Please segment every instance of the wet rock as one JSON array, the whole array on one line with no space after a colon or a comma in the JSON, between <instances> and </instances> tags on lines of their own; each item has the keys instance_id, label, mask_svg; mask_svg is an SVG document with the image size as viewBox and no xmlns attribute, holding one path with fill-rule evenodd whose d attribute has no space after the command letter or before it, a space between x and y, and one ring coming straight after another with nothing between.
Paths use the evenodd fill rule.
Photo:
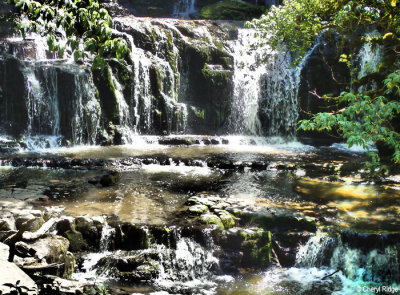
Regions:
<instances>
[{"instance_id":1,"label":"wet rock","mask_svg":"<svg viewBox=\"0 0 400 295\"><path fill-rule=\"evenodd\" d=\"M252 212L250 211L243 211L240 217L242 224L256 224L261 227L269 230L278 231L294 231L292 230L315 232L316 230L316 224L315 220L309 217L297 216L289 212L278 213L268 212L263 210L261 211Z\"/></svg>"},{"instance_id":2,"label":"wet rock","mask_svg":"<svg viewBox=\"0 0 400 295\"><path fill-rule=\"evenodd\" d=\"M35 232L41 228L44 223L45 225L45 219L44 221L43 217L37 217L36 216L35 221L32 222L26 230L30 232Z\"/></svg>"},{"instance_id":3,"label":"wet rock","mask_svg":"<svg viewBox=\"0 0 400 295\"><path fill-rule=\"evenodd\" d=\"M25 214L16 218L15 221L16 227L18 230L21 229L22 225L29 220L36 219L34 215L29 213L27 214ZM37 222L35 221L34 221L35 223Z\"/></svg>"},{"instance_id":4,"label":"wet rock","mask_svg":"<svg viewBox=\"0 0 400 295\"><path fill-rule=\"evenodd\" d=\"M235 220L234 216L228 212L223 210L221 210L217 212L218 215L221 220L222 224L223 224L225 229L228 229L234 227L236 223Z\"/></svg>"},{"instance_id":5,"label":"wet rock","mask_svg":"<svg viewBox=\"0 0 400 295\"><path fill-rule=\"evenodd\" d=\"M211 144L214 145L219 145L220 143L221 142L217 139L213 138L212 140L211 138Z\"/></svg>"},{"instance_id":6,"label":"wet rock","mask_svg":"<svg viewBox=\"0 0 400 295\"><path fill-rule=\"evenodd\" d=\"M149 245L148 244L148 238L146 229L136 225L126 222L121 225L120 227L116 228L115 237L116 249L129 250L147 249Z\"/></svg>"},{"instance_id":7,"label":"wet rock","mask_svg":"<svg viewBox=\"0 0 400 295\"><path fill-rule=\"evenodd\" d=\"M312 235L312 234L304 232L278 232L273 234L273 239L272 243L274 252L275 252L281 266L286 267L290 267L294 265L296 257L296 254L300 246L305 244Z\"/></svg>"},{"instance_id":8,"label":"wet rock","mask_svg":"<svg viewBox=\"0 0 400 295\"><path fill-rule=\"evenodd\" d=\"M56 228L57 232L59 235L63 235L66 232L73 229L74 227L74 218L72 217L64 217L63 219L59 220L56 224Z\"/></svg>"},{"instance_id":9,"label":"wet rock","mask_svg":"<svg viewBox=\"0 0 400 295\"><path fill-rule=\"evenodd\" d=\"M190 207L189 206L188 212L192 214L196 214L200 215L208 211L208 207L205 205L200 204L198 205L194 205Z\"/></svg>"},{"instance_id":10,"label":"wet rock","mask_svg":"<svg viewBox=\"0 0 400 295\"><path fill-rule=\"evenodd\" d=\"M244 267L265 267L269 265L271 260L272 247L271 244L271 232L258 228L240 229L242 228L233 228L223 232L221 238L221 246L228 251L239 251L243 253L243 257L240 261L240 265Z\"/></svg>"},{"instance_id":11,"label":"wet rock","mask_svg":"<svg viewBox=\"0 0 400 295\"><path fill-rule=\"evenodd\" d=\"M224 225L219 217L213 214L207 213L203 214L202 214L199 219L200 222L203 223L216 226L218 229L222 230L224 229Z\"/></svg>"},{"instance_id":12,"label":"wet rock","mask_svg":"<svg viewBox=\"0 0 400 295\"><path fill-rule=\"evenodd\" d=\"M196 196L193 196L189 198L186 202L186 204L190 206L191 205L196 205L200 204L200 197Z\"/></svg>"},{"instance_id":13,"label":"wet rock","mask_svg":"<svg viewBox=\"0 0 400 295\"><path fill-rule=\"evenodd\" d=\"M8 231L12 229L12 227L9 220L0 220L0 231Z\"/></svg>"},{"instance_id":14,"label":"wet rock","mask_svg":"<svg viewBox=\"0 0 400 295\"><path fill-rule=\"evenodd\" d=\"M15 243L15 248L16 254L20 257L24 258L25 257L32 257L35 255L36 251L27 244L24 242L20 241L20 242Z\"/></svg>"},{"instance_id":15,"label":"wet rock","mask_svg":"<svg viewBox=\"0 0 400 295\"><path fill-rule=\"evenodd\" d=\"M29 251L35 251L35 257L36 262L34 264L40 263L46 265L54 264L57 265L57 275L61 277L68 277L71 275L74 268L75 262L74 256L68 251L69 246L69 242L66 238L59 236L50 235L32 242L25 242L32 250Z\"/></svg>"},{"instance_id":16,"label":"wet rock","mask_svg":"<svg viewBox=\"0 0 400 295\"><path fill-rule=\"evenodd\" d=\"M69 250L73 252L78 252L86 250L89 248L88 244L84 238L83 237L82 233L73 229L65 232L63 235L64 236L68 239L69 243Z\"/></svg>"},{"instance_id":17,"label":"wet rock","mask_svg":"<svg viewBox=\"0 0 400 295\"><path fill-rule=\"evenodd\" d=\"M84 239L89 245L94 247L99 245L101 234L102 225L88 218L84 217L77 217L75 220L75 229L80 232L81 232Z\"/></svg>"},{"instance_id":18,"label":"wet rock","mask_svg":"<svg viewBox=\"0 0 400 295\"><path fill-rule=\"evenodd\" d=\"M159 144L164 145L184 145L188 146L194 144L194 142L192 139L184 138L164 138L159 140Z\"/></svg>"},{"instance_id":19,"label":"wet rock","mask_svg":"<svg viewBox=\"0 0 400 295\"><path fill-rule=\"evenodd\" d=\"M113 273L113 277L126 281L134 282L149 281L157 277L159 273L159 264L156 260L160 259L156 250L144 252L120 252L120 253L104 257L100 259L96 266L98 275L104 272Z\"/></svg>"},{"instance_id":20,"label":"wet rock","mask_svg":"<svg viewBox=\"0 0 400 295\"><path fill-rule=\"evenodd\" d=\"M119 181L120 177L120 176L119 172L115 171L113 171L108 174L104 175L100 178L100 184L104 187L108 187L114 185Z\"/></svg>"},{"instance_id":21,"label":"wet rock","mask_svg":"<svg viewBox=\"0 0 400 295\"><path fill-rule=\"evenodd\" d=\"M18 232L14 230L10 230L8 231L0 231L0 242L3 242L4 241L9 237L17 233Z\"/></svg>"},{"instance_id":22,"label":"wet rock","mask_svg":"<svg viewBox=\"0 0 400 295\"><path fill-rule=\"evenodd\" d=\"M48 236L33 242L26 243L37 252L35 255L39 260L44 259L49 263L64 262L66 254L67 254L69 246L69 242L66 238L59 236Z\"/></svg>"}]
</instances>

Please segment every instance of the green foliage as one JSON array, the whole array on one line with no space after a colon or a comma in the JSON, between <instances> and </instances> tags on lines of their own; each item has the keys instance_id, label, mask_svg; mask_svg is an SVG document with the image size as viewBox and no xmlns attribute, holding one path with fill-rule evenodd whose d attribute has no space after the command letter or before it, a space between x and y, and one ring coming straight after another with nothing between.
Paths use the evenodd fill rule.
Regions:
<instances>
[{"instance_id":1,"label":"green foliage","mask_svg":"<svg viewBox=\"0 0 400 295\"><path fill-rule=\"evenodd\" d=\"M19 31L23 37L28 33L35 32L47 37L47 42L50 50L57 52L61 58L64 54L65 50L68 49L72 52L75 60L83 58L89 53L95 56L93 64L94 67L104 67L104 57L113 55L120 59L129 51L127 42L121 38L112 38L112 20L106 9L101 8L97 0L43 0L39 1L29 0L9 0L19 9L19 15L17 19Z\"/></svg>"},{"instance_id":2,"label":"green foliage","mask_svg":"<svg viewBox=\"0 0 400 295\"><path fill-rule=\"evenodd\" d=\"M336 109L329 112L316 114L308 120L299 121L299 129L330 132L334 131L342 136L350 147L354 145L360 145L365 149L369 150L371 143L383 145L390 151L392 163L400 164L400 124L399 120L400 106L400 7L396 1L373 0L285 0L283 6L277 7L272 7L269 13L247 25L260 29L260 40L270 45L274 48L284 48L290 51L295 58L295 63L299 63L313 46L317 37L322 33L329 31L336 31L340 37L338 61L346 64L351 74L351 80L346 87L347 91L336 97L323 96L319 99L329 100L336 105ZM360 70L354 58L358 55L360 48L365 44L372 46L384 46L385 54L384 62L376 69L364 69L364 75L359 76ZM371 160L365 165L371 174L387 172L388 167L381 164L381 160L376 152L370 152ZM377 36L369 37L361 32L369 32L372 28L380 32ZM372 83L378 86L371 87Z\"/></svg>"}]
</instances>

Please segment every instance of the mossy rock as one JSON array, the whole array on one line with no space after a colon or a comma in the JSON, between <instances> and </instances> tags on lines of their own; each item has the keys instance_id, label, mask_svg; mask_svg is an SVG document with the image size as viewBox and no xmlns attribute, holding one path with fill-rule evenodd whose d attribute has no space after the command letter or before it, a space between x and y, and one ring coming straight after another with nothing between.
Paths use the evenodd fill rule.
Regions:
<instances>
[{"instance_id":1,"label":"mossy rock","mask_svg":"<svg viewBox=\"0 0 400 295\"><path fill-rule=\"evenodd\" d=\"M64 235L69 241L69 249L70 251L75 252L83 251L87 249L88 249L88 245L86 241L84 239L82 233L75 230L68 230L68 231L64 233Z\"/></svg>"},{"instance_id":2,"label":"mossy rock","mask_svg":"<svg viewBox=\"0 0 400 295\"><path fill-rule=\"evenodd\" d=\"M265 11L265 7L249 4L245 2L230 0L225 0L223 1L209 5L203 7L200 12L200 17L202 18L216 20L250 20L254 18L259 18Z\"/></svg>"},{"instance_id":3,"label":"mossy rock","mask_svg":"<svg viewBox=\"0 0 400 295\"><path fill-rule=\"evenodd\" d=\"M10 223L8 221L4 220L0 220L0 231L8 231L12 229Z\"/></svg>"},{"instance_id":4,"label":"mossy rock","mask_svg":"<svg viewBox=\"0 0 400 295\"><path fill-rule=\"evenodd\" d=\"M262 268L267 267L270 263L272 252L271 240L272 242L271 232L258 228L243 229L237 228L233 228L227 231L224 231L221 237L221 245L224 249L243 252L243 256L240 262L240 266L245 267L251 267Z\"/></svg>"},{"instance_id":5,"label":"mossy rock","mask_svg":"<svg viewBox=\"0 0 400 295\"><path fill-rule=\"evenodd\" d=\"M226 211L221 211L218 215L221 220L223 224L225 229L228 229L234 227L236 223L235 221L235 217L233 215Z\"/></svg>"},{"instance_id":6,"label":"mossy rock","mask_svg":"<svg viewBox=\"0 0 400 295\"><path fill-rule=\"evenodd\" d=\"M206 214L201 215L199 221L206 224L215 225L218 229L223 230L224 228L224 226L220 218L217 216L213 214L206 213Z\"/></svg>"},{"instance_id":7,"label":"mossy rock","mask_svg":"<svg viewBox=\"0 0 400 295\"><path fill-rule=\"evenodd\" d=\"M199 215L204 213L208 211L208 207L205 205L200 204L198 205L194 205L190 207L189 207L188 211L192 214L199 214Z\"/></svg>"}]
</instances>

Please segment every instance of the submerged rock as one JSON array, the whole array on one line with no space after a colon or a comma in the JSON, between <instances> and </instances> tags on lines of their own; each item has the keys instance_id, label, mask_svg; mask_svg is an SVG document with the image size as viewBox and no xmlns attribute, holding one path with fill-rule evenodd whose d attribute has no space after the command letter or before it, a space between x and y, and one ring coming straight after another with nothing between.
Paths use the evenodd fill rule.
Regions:
<instances>
[{"instance_id":1,"label":"submerged rock","mask_svg":"<svg viewBox=\"0 0 400 295\"><path fill-rule=\"evenodd\" d=\"M103 175L100 179L100 184L104 187L108 187L117 184L120 178L120 176L119 172L115 171L113 171L108 174Z\"/></svg>"}]
</instances>

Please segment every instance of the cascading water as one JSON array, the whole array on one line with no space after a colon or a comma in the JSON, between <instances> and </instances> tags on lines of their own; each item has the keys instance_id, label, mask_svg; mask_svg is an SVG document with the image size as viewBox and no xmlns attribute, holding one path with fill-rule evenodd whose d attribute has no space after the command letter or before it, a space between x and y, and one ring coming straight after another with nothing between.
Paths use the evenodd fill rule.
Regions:
<instances>
[{"instance_id":1,"label":"cascading water","mask_svg":"<svg viewBox=\"0 0 400 295\"><path fill-rule=\"evenodd\" d=\"M359 70L358 74L356 79L360 79L364 78L370 74L377 72L378 66L382 63L384 56L384 46L379 44L374 44L370 41L364 44L361 49L357 57L359 65L358 64ZM377 88L376 82L372 80L368 85L364 85L359 87L358 91L365 91ZM372 32L365 34L364 38L367 40L375 37L379 37L380 35L378 31L374 30Z\"/></svg>"},{"instance_id":2,"label":"cascading water","mask_svg":"<svg viewBox=\"0 0 400 295\"><path fill-rule=\"evenodd\" d=\"M356 234L351 236L350 240L350 244L342 239L341 235L336 235L332 236L322 232L317 232L305 245L300 248L296 257L296 267L303 268L315 268L315 267L328 269L327 273L336 273L342 282L344 291L351 293L360 286L366 285L383 284L391 286L399 283L400 277L400 265L397 245L386 245L382 242L388 238L384 236L377 237L378 241L376 247L364 248L372 242L362 242L368 235ZM360 238L360 242L356 241Z\"/></svg>"},{"instance_id":3,"label":"cascading water","mask_svg":"<svg viewBox=\"0 0 400 295\"><path fill-rule=\"evenodd\" d=\"M82 144L86 143L93 144L96 142L96 135L99 128L101 111L100 106L96 98L93 83L90 76L84 71L72 66L57 67L51 64L45 65L27 65L24 70L27 95L26 101L28 113L28 122L27 131L25 135L27 141L33 144L36 141L39 147L53 146L58 141L56 138L60 137L61 130L63 134L70 133L71 144ZM72 79L67 91L59 76L67 73ZM34 140L38 136L48 136L43 146L39 140ZM60 105L69 109L63 109L63 114L60 113ZM72 115L71 118L66 118L65 115ZM60 86L64 93L59 93Z\"/></svg>"},{"instance_id":4,"label":"cascading water","mask_svg":"<svg viewBox=\"0 0 400 295\"><path fill-rule=\"evenodd\" d=\"M72 144L95 144L97 135L100 128L101 110L100 105L96 97L94 85L91 76L85 71L80 70L72 72L74 78L73 97L74 98L73 111L74 115L72 125Z\"/></svg>"},{"instance_id":5,"label":"cascading water","mask_svg":"<svg viewBox=\"0 0 400 295\"><path fill-rule=\"evenodd\" d=\"M84 262L82 267L84 271L82 272L77 272L72 275L72 278L78 281L85 282L92 280L95 278L100 281L106 281L109 277L107 270L105 271L99 276L96 270L96 266L99 261L104 257L111 254L111 252L109 252L109 248L112 241L112 238L115 233L115 229L108 225L108 224L104 218L102 218L98 221L100 221L102 225L102 229L100 241L99 246L99 252L95 253L91 253L84 256Z\"/></svg>"},{"instance_id":6,"label":"cascading water","mask_svg":"<svg viewBox=\"0 0 400 295\"><path fill-rule=\"evenodd\" d=\"M187 116L187 108L185 104L177 103L177 89L179 86L179 74L172 69L171 63L176 64L179 57L179 51L174 45L170 43L169 35L157 27L152 27L154 36L160 39L155 49L153 54L136 46L133 36L125 33L121 33L128 42L131 52L132 65L130 66L132 71L130 96L128 97L122 93L122 88L116 77L112 74L113 83L115 87L118 104L120 120L120 126L123 136L123 142L127 143L131 143L137 134L149 134L154 133L161 123L167 133L181 133L186 130ZM141 23L131 20L130 25L137 30L142 30ZM168 61L165 59L165 46L171 46ZM151 75L156 72L156 81L152 80ZM157 93L154 93L154 83L157 83ZM155 96L158 96L156 101Z\"/></svg>"},{"instance_id":7,"label":"cascading water","mask_svg":"<svg viewBox=\"0 0 400 295\"><path fill-rule=\"evenodd\" d=\"M178 18L182 18L187 19L191 18L191 16L195 15L197 12L195 5L196 4L196 0L180 0L174 5L173 16L173 17Z\"/></svg>"},{"instance_id":8,"label":"cascading water","mask_svg":"<svg viewBox=\"0 0 400 295\"><path fill-rule=\"evenodd\" d=\"M168 292L181 293L194 292L195 289L197 294L214 294L217 286L216 282L212 280L213 273L218 267L218 260L213 254L214 245L211 236L208 232L204 232L204 237L206 240L207 247L202 246L190 238L182 237L180 229L172 228L171 237L172 245L158 244L152 240L153 237L151 232L146 226L139 229L145 234L141 238L146 240L144 249L129 251L123 251L109 252L109 246L115 233L115 229L110 227L107 223L103 221L103 226L99 252L89 254L84 256L83 268L84 272L74 274L73 278L82 282L88 281L95 276L100 280L107 280L115 278L115 273L119 272L119 265L123 265L124 272L128 269L129 261L135 261L141 257L146 257L149 263L149 267L158 275L152 279L154 287L158 290L168 290ZM128 237L135 239L138 237ZM137 269L139 273L142 271Z\"/></svg>"},{"instance_id":9,"label":"cascading water","mask_svg":"<svg viewBox=\"0 0 400 295\"><path fill-rule=\"evenodd\" d=\"M297 95L299 80L299 70L290 68L290 56L282 52L275 52L268 45L264 45L256 49L252 48L259 42L256 31L252 29L239 29L237 41L232 45L234 49L233 55L235 59L234 66L234 76L233 78L234 86L229 129L231 133L240 134L263 135L293 135L295 130L297 115Z\"/></svg>"},{"instance_id":10,"label":"cascading water","mask_svg":"<svg viewBox=\"0 0 400 295\"><path fill-rule=\"evenodd\" d=\"M28 127L27 134L28 136L39 135L53 135L57 136L59 134L60 126L59 110L57 98L58 97L57 80L57 75L56 68L50 67L37 68L28 66L25 70L25 74L27 94L27 100L26 100L28 112ZM39 76L44 77L41 80Z\"/></svg>"}]
</instances>

